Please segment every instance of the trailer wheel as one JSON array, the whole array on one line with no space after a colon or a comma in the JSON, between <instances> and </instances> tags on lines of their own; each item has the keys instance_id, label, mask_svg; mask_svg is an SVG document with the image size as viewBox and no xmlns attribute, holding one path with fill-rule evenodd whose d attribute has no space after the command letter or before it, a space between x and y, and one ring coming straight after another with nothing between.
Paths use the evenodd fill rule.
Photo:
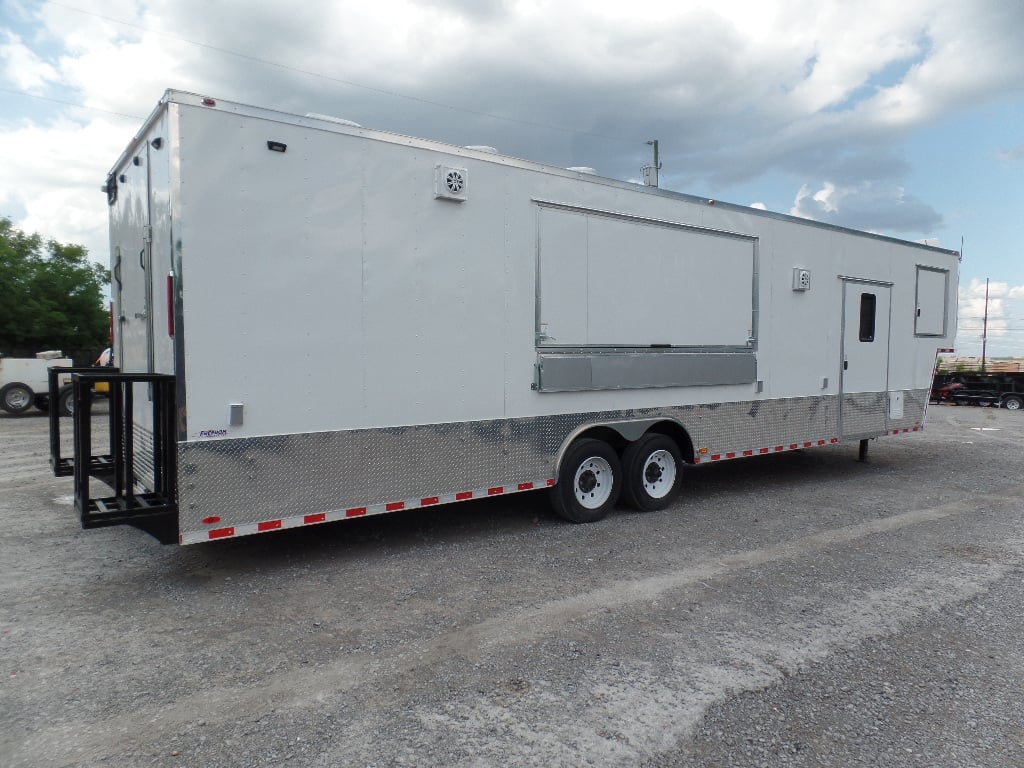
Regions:
<instances>
[{"instance_id":1,"label":"trailer wheel","mask_svg":"<svg viewBox=\"0 0 1024 768\"><path fill-rule=\"evenodd\" d=\"M1024 405L1024 398L1018 395L1007 395L1003 401L1003 407L1009 410L1020 410Z\"/></svg>"},{"instance_id":2,"label":"trailer wheel","mask_svg":"<svg viewBox=\"0 0 1024 768\"><path fill-rule=\"evenodd\" d=\"M630 444L623 455L624 482L622 494L629 505L642 511L660 510L669 506L678 494L681 486L683 459L676 442L666 435L651 433Z\"/></svg>"},{"instance_id":3,"label":"trailer wheel","mask_svg":"<svg viewBox=\"0 0 1024 768\"><path fill-rule=\"evenodd\" d=\"M66 387L59 393L58 408L58 414L61 416L69 416L73 415L74 408L73 391L71 387Z\"/></svg>"},{"instance_id":4,"label":"trailer wheel","mask_svg":"<svg viewBox=\"0 0 1024 768\"><path fill-rule=\"evenodd\" d=\"M592 439L583 439L571 445L561 465L559 481L552 490L552 502L557 514L566 520L577 523L593 522L604 518L617 501L621 487L622 468L618 456L612 447L603 441Z\"/></svg>"},{"instance_id":5,"label":"trailer wheel","mask_svg":"<svg viewBox=\"0 0 1024 768\"><path fill-rule=\"evenodd\" d=\"M20 414L32 406L34 398L32 390L26 385L19 382L13 382L0 389L0 407L12 414Z\"/></svg>"},{"instance_id":6,"label":"trailer wheel","mask_svg":"<svg viewBox=\"0 0 1024 768\"><path fill-rule=\"evenodd\" d=\"M45 395L36 395L34 398L33 403L38 410L45 413L49 411L49 398Z\"/></svg>"}]
</instances>

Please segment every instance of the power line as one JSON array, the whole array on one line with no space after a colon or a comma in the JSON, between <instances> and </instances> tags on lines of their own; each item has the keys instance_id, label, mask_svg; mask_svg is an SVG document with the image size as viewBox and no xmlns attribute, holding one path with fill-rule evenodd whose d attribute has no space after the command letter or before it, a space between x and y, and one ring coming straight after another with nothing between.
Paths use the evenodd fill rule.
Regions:
<instances>
[{"instance_id":1,"label":"power line","mask_svg":"<svg viewBox=\"0 0 1024 768\"><path fill-rule=\"evenodd\" d=\"M11 94L50 102L101 113L140 120L145 118L141 116L117 112L89 106L65 100L33 94L26 91L4 88L0 87L0 91Z\"/></svg>"},{"instance_id":2,"label":"power line","mask_svg":"<svg viewBox=\"0 0 1024 768\"><path fill-rule=\"evenodd\" d=\"M490 119L566 133L590 136L625 143L635 143L632 139L602 134L561 126L499 115L457 106L372 86L310 70L300 68L256 56L201 42L181 36L160 31L137 24L51 0L46 0L49 5L58 7L166 38L175 40L230 56L303 75L322 79L394 98L402 99L457 112L474 115Z\"/></svg>"},{"instance_id":3,"label":"power line","mask_svg":"<svg viewBox=\"0 0 1024 768\"><path fill-rule=\"evenodd\" d=\"M1007 321L1019 321L1024 320L1024 318L1016 317L994 317L996 321L1000 320ZM962 320L967 320L978 321L983 319L982 316L971 316L961 315L960 318ZM993 315L989 315L990 319L993 319Z\"/></svg>"}]
</instances>

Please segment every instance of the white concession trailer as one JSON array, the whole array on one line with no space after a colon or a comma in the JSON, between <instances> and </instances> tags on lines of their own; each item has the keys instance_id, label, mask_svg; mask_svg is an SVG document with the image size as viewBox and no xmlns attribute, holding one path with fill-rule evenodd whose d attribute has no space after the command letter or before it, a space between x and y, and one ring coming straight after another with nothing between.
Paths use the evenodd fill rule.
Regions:
<instances>
[{"instance_id":1,"label":"white concession trailer","mask_svg":"<svg viewBox=\"0 0 1024 768\"><path fill-rule=\"evenodd\" d=\"M86 526L129 523L184 544L548 487L558 513L573 521L599 520L620 498L643 510L665 507L685 485L684 468L749 456L860 441L922 429L936 354L953 346L956 312L958 252L517 159L483 147L461 147L384 132L321 116L300 116L169 90L108 176L116 373L76 373L75 457L52 457L58 473L75 474L76 503ZM88 383L99 376L113 381L110 454L96 455L90 439ZM110 483L114 496L93 498L89 477Z\"/></svg>"}]
</instances>

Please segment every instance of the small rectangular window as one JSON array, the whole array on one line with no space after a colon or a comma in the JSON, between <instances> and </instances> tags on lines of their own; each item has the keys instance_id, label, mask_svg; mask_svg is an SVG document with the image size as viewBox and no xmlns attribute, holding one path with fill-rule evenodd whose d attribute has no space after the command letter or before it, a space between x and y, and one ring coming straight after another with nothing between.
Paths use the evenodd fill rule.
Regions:
<instances>
[{"instance_id":1,"label":"small rectangular window","mask_svg":"<svg viewBox=\"0 0 1024 768\"><path fill-rule=\"evenodd\" d=\"M873 342L875 339L876 315L876 295L871 293L862 293L860 303L859 341L864 342Z\"/></svg>"}]
</instances>

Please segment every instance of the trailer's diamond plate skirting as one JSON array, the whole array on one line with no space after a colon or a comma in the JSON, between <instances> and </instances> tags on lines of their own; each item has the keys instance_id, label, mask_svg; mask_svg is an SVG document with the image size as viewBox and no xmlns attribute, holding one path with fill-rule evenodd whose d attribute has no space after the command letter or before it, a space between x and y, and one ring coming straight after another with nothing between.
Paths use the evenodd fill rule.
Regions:
<instances>
[{"instance_id":1,"label":"trailer's diamond plate skirting","mask_svg":"<svg viewBox=\"0 0 1024 768\"><path fill-rule=\"evenodd\" d=\"M136 484L149 491L155 487L153 455L154 448L152 431L142 426L136 424L133 431L134 445L133 455L135 460L134 471Z\"/></svg>"},{"instance_id":2,"label":"trailer's diamond plate skirting","mask_svg":"<svg viewBox=\"0 0 1024 768\"><path fill-rule=\"evenodd\" d=\"M688 432L699 457L741 455L839 438L839 397L833 396L812 397L570 414L527 418L187 442L179 445L179 502L181 531L202 531L213 525L240 525L266 520L460 492L475 488L526 483L553 476L564 442L587 426L634 420L664 419L677 422ZM886 422L886 393L856 399L859 408L871 405L871 423L881 423L871 434L886 434L887 428L922 422L927 393L921 390L906 397L904 416L899 422Z\"/></svg>"},{"instance_id":3,"label":"trailer's diamond plate skirting","mask_svg":"<svg viewBox=\"0 0 1024 768\"><path fill-rule=\"evenodd\" d=\"M886 392L867 392L861 393L844 394L842 398L841 414L842 428L841 432L844 437L854 437L862 435L876 435L886 431L888 396Z\"/></svg>"}]
</instances>

